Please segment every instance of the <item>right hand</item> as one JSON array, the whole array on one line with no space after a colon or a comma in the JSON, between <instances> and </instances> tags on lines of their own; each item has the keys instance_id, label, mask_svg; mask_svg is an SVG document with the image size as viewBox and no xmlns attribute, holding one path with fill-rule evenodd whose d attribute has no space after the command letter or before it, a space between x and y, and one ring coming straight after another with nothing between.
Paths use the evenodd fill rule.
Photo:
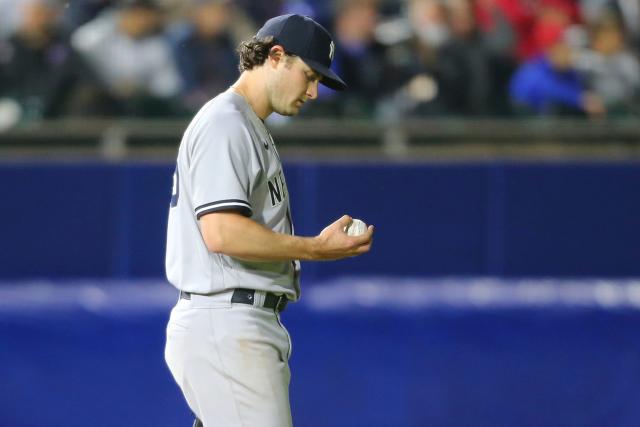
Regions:
<instances>
[{"instance_id":1,"label":"right hand","mask_svg":"<svg viewBox=\"0 0 640 427\"><path fill-rule=\"evenodd\" d=\"M322 230L320 234L314 238L317 259L324 260L332 260L357 256L369 251L371 247L374 227L369 225L366 232L359 236L348 236L344 230L352 222L352 218L347 215L343 215L342 217Z\"/></svg>"}]
</instances>

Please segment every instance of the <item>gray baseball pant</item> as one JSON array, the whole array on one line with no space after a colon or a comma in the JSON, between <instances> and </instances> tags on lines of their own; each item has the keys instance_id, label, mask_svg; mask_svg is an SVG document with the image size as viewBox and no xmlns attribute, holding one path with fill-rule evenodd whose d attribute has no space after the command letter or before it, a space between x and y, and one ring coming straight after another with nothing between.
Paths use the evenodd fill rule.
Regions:
<instances>
[{"instance_id":1,"label":"gray baseball pant","mask_svg":"<svg viewBox=\"0 0 640 427\"><path fill-rule=\"evenodd\" d=\"M288 427L292 425L288 391L290 376L288 361L291 349L290 337L280 321L279 316L274 310L260 307L265 295L257 290L254 305L231 303L231 291L209 296L192 295L190 300L180 299L172 311L167 327L165 358L171 372L182 391L190 408L206 427Z\"/></svg>"}]
</instances>

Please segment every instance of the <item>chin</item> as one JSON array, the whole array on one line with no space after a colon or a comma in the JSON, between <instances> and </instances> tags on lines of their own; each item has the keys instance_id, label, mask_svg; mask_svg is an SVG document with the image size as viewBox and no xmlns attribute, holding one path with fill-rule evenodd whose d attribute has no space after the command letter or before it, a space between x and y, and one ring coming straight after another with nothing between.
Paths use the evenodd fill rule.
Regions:
<instances>
[{"instance_id":1,"label":"chin","mask_svg":"<svg viewBox=\"0 0 640 427\"><path fill-rule=\"evenodd\" d=\"M279 114L285 116L294 116L298 114L300 110L296 108L292 108L288 109L279 111L275 111Z\"/></svg>"}]
</instances>

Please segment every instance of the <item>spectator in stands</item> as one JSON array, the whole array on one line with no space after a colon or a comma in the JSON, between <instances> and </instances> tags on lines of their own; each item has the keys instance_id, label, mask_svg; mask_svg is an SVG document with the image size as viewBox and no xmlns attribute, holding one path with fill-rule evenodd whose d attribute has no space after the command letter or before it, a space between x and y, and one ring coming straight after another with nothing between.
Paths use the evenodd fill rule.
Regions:
<instances>
[{"instance_id":1,"label":"spectator in stands","mask_svg":"<svg viewBox=\"0 0 640 427\"><path fill-rule=\"evenodd\" d=\"M169 43L161 33L163 26L163 17L161 11L153 0L123 0L118 8L106 10L96 18L78 29L73 35L72 40L73 44L92 66L109 92L110 97L104 100L105 113L138 116L166 115L175 113L175 101L180 89L180 78L171 51Z\"/></svg>"},{"instance_id":2,"label":"spectator in stands","mask_svg":"<svg viewBox=\"0 0 640 427\"><path fill-rule=\"evenodd\" d=\"M579 10L575 0L477 0L476 5L476 13L481 31L485 33L505 34L505 24L510 30L511 36L504 39L510 44L516 59L520 62L533 58L541 53L541 45L539 47L533 30L539 21L553 21L560 25L566 26L579 20ZM495 36L493 42L500 44L500 38ZM495 31L501 29L500 33Z\"/></svg>"},{"instance_id":3,"label":"spectator in stands","mask_svg":"<svg viewBox=\"0 0 640 427\"><path fill-rule=\"evenodd\" d=\"M475 5L475 10L479 28L483 34L490 35L497 49L500 49L505 56L511 56L518 61L531 56L532 44L530 37L531 30L535 22L536 9L533 2L518 0L478 0Z\"/></svg>"},{"instance_id":4,"label":"spectator in stands","mask_svg":"<svg viewBox=\"0 0 640 427\"><path fill-rule=\"evenodd\" d=\"M576 63L578 70L585 75L589 87L602 98L609 114L627 114L633 112L638 113L638 96L640 89L640 64L638 60L628 49L625 45L623 30L618 20L610 15L602 18L593 24L590 31L591 48L580 53Z\"/></svg>"},{"instance_id":5,"label":"spectator in stands","mask_svg":"<svg viewBox=\"0 0 640 427\"><path fill-rule=\"evenodd\" d=\"M496 0L478 0L472 2L474 13L475 31L481 40L490 60L490 80L491 84L490 107L489 113L499 115L508 115L512 112L508 94L508 83L518 64L517 50L519 38L517 23L517 15L511 17L514 22L510 20L510 13L518 12L518 8L510 11L503 8L503 2ZM511 6L517 6L517 2L507 2ZM525 20L528 15L524 15ZM526 19L524 25L526 29Z\"/></svg>"},{"instance_id":6,"label":"spectator in stands","mask_svg":"<svg viewBox=\"0 0 640 427\"><path fill-rule=\"evenodd\" d=\"M547 48L545 41L538 36L537 32L540 25L553 24L568 29L579 22L579 13L574 0L539 0L536 9L536 18L530 35L531 41L531 49L527 57L523 58L525 60L538 56Z\"/></svg>"},{"instance_id":7,"label":"spectator in stands","mask_svg":"<svg viewBox=\"0 0 640 427\"><path fill-rule=\"evenodd\" d=\"M408 38L403 38L404 29L399 27L393 30L399 36L387 47L386 60L389 68L387 84L393 89L391 95L383 99L380 103L379 113L383 118L392 120L405 117L448 113L447 93L442 90L438 66L438 55L441 49L450 40L450 31L446 8L440 0L409 0L407 6L406 29ZM392 39L389 35L384 39Z\"/></svg>"},{"instance_id":8,"label":"spectator in stands","mask_svg":"<svg viewBox=\"0 0 640 427\"><path fill-rule=\"evenodd\" d=\"M636 54L640 54L640 2L637 0L580 0L581 11L587 24L595 24L604 16L613 14L622 24L625 36L630 47Z\"/></svg>"},{"instance_id":9,"label":"spectator in stands","mask_svg":"<svg viewBox=\"0 0 640 427\"><path fill-rule=\"evenodd\" d=\"M377 4L375 0L345 0L338 3L334 23L334 33L336 40L336 48L333 67L342 77L349 86L349 90L340 93L332 91L322 91L317 102L309 106L305 114L317 114L354 117L372 117L374 113L377 99L385 84L384 71L384 47L376 41L374 34L378 19Z\"/></svg>"},{"instance_id":10,"label":"spectator in stands","mask_svg":"<svg viewBox=\"0 0 640 427\"><path fill-rule=\"evenodd\" d=\"M545 47L543 54L521 65L511 81L511 96L517 108L524 112L531 112L544 115L586 114L590 116L602 116L605 112L605 108L599 96L591 92L587 91L578 73L572 65L572 49L564 39L564 32L566 28L555 22L540 22L535 31L538 45Z\"/></svg>"},{"instance_id":11,"label":"spectator in stands","mask_svg":"<svg viewBox=\"0 0 640 427\"><path fill-rule=\"evenodd\" d=\"M231 13L228 0L196 0L188 12L188 23L173 29L172 37L173 52L182 81L182 102L188 111L196 111L205 103L219 93L225 90L237 79L238 73L237 65L238 59L235 49L236 44L228 29L231 23Z\"/></svg>"},{"instance_id":12,"label":"spectator in stands","mask_svg":"<svg viewBox=\"0 0 640 427\"><path fill-rule=\"evenodd\" d=\"M60 5L52 0L27 0L23 5L20 24L16 33L8 39L0 42L0 97L4 99L4 105L13 105L16 112L15 120L32 120L85 113L96 86L89 69L70 45L68 39L59 27Z\"/></svg>"},{"instance_id":13,"label":"spectator in stands","mask_svg":"<svg viewBox=\"0 0 640 427\"><path fill-rule=\"evenodd\" d=\"M446 4L449 17L451 37L448 42L444 44L438 55L438 62L437 67L440 78L441 90L446 93L447 110L452 114L459 115L489 115L492 111L492 96L502 96L507 93L504 88L498 92L497 86L492 79L492 64L489 51L477 29L473 12L471 0L448 0Z\"/></svg>"}]
</instances>

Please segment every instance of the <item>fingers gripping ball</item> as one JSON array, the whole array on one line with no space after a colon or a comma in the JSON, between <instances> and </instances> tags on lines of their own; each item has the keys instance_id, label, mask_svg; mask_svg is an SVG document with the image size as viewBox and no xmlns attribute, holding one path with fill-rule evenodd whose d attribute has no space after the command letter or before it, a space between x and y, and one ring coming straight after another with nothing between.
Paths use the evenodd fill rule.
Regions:
<instances>
[{"instance_id":1,"label":"fingers gripping ball","mask_svg":"<svg viewBox=\"0 0 640 427\"><path fill-rule=\"evenodd\" d=\"M350 225L345 228L345 232L350 236L358 236L364 234L367 230L367 226L363 221L354 218L351 223Z\"/></svg>"}]
</instances>

